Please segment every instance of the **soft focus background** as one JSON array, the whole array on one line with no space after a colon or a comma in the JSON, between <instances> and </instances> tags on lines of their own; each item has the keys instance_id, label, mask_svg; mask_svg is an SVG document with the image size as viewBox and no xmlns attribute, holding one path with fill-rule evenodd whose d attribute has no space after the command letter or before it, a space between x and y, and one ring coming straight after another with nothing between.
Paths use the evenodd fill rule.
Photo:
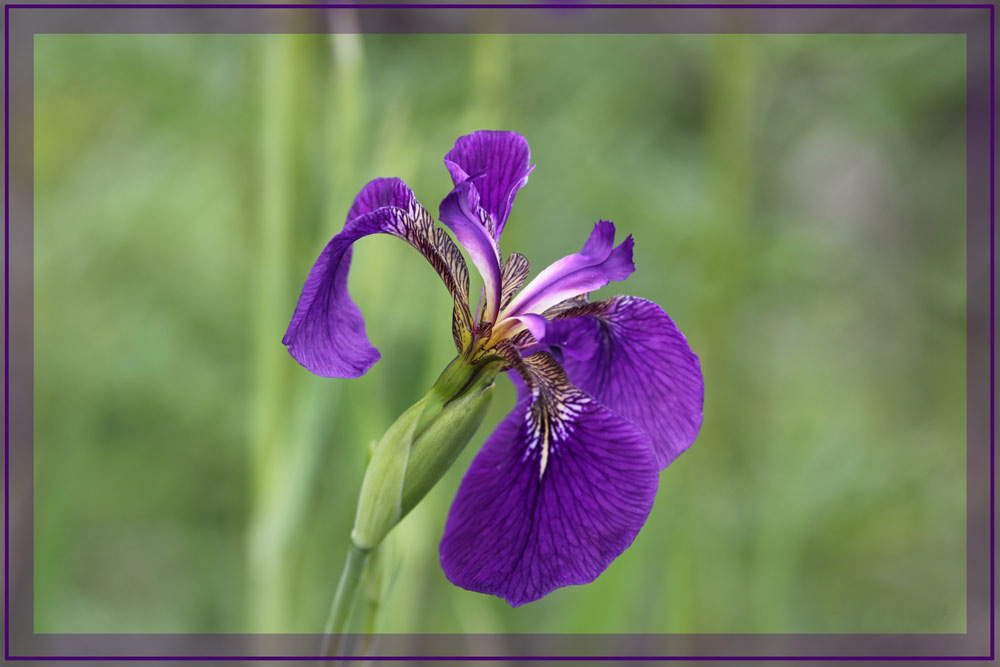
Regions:
<instances>
[{"instance_id":1,"label":"soft focus background","mask_svg":"<svg viewBox=\"0 0 1000 667\"><path fill-rule=\"evenodd\" d=\"M449 297L421 256L395 238L373 236L357 245L351 287L384 358L361 380L314 378L289 357L280 342L307 271L365 181L377 176L402 176L432 213L451 186L441 158L459 135L482 128L514 129L528 137L537 167L516 201L502 247L527 254L536 270L580 247L595 220L607 217L636 238L634 277L601 291L655 299L675 319L702 361L707 386L703 431L693 448L663 473L655 509L633 546L591 586L566 588L521 609L449 585L437 564L437 543L459 479L484 436L512 405L513 390L504 378L486 425L450 473L393 535L378 564L384 601L365 627L387 632L835 633L965 631L965 44L960 36L350 35L43 35L35 38L35 578L37 632L320 632L346 548L369 443L427 389L453 354Z\"/></svg>"}]
</instances>

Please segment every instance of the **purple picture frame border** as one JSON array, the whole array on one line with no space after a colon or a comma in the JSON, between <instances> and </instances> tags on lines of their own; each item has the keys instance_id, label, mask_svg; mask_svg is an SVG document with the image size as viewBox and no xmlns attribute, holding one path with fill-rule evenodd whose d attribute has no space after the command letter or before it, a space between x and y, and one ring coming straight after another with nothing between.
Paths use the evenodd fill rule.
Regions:
<instances>
[{"instance_id":1,"label":"purple picture frame border","mask_svg":"<svg viewBox=\"0 0 1000 667\"><path fill-rule=\"evenodd\" d=\"M413 656L365 656L363 660L512 660L612 660L623 661L656 660L720 661L769 660L775 661L828 660L991 661L995 658L995 374L995 309L994 305L995 261L995 53L994 4L739 4L660 4L596 3L590 4L538 3L461 4L457 3L401 3L341 4L188 4L5 4L5 160L4 271L5 293L4 398L5 420L4 437L5 507L4 654L5 660L92 660L125 661L174 660L186 661L281 660L328 660L320 655L198 655L184 656L150 655L11 655L10 544L11 505L10 500L10 222L11 213L10 178L10 70L11 10L149 10L328 10L332 9L383 10L528 10L549 9L566 10L631 9L654 10L835 10L852 9L865 10L980 9L989 11L989 265L989 483L990 519L989 542L989 655L727 655L641 656L636 655L548 656L465 655ZM971 104L967 107L968 179L973 174ZM123 635L44 635L48 637L119 637ZM842 638L879 637L883 635L834 635ZM217 637L254 637L258 635L213 635ZM794 638L802 635L761 635ZM899 637L924 637L928 635L895 635ZM973 208L970 201L968 216L971 221ZM207 637L203 635L183 635L193 637ZM452 635L437 635L446 639Z\"/></svg>"}]
</instances>

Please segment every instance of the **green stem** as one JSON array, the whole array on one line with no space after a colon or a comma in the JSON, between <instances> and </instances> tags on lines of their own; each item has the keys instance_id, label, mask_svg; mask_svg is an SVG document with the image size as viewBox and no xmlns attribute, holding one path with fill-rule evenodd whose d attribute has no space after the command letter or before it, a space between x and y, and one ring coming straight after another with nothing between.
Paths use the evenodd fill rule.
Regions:
<instances>
[{"instance_id":1,"label":"green stem","mask_svg":"<svg viewBox=\"0 0 1000 667\"><path fill-rule=\"evenodd\" d=\"M371 553L370 550L362 549L352 544L348 552L346 561L335 594L331 607L330 614L324 632L324 638L322 648L322 654L327 656L338 655L341 648L342 636L345 630L365 565Z\"/></svg>"},{"instance_id":2,"label":"green stem","mask_svg":"<svg viewBox=\"0 0 1000 667\"><path fill-rule=\"evenodd\" d=\"M386 549L384 542L381 550L373 553L369 559L363 585L364 595L361 616L361 630L364 634L357 652L357 656L367 656L371 654L373 647L383 591L386 565Z\"/></svg>"},{"instance_id":3,"label":"green stem","mask_svg":"<svg viewBox=\"0 0 1000 667\"><path fill-rule=\"evenodd\" d=\"M277 35L267 41L262 64L260 172L259 177L260 239L255 260L257 281L253 286L253 302L256 308L254 326L254 420L251 433L252 507L248 528L248 574L250 582L250 624L254 632L287 632L289 604L285 562L286 541L283 534L276 534L275 528L283 529L284 521L273 522L273 517L285 518L272 512L280 486L278 482L285 470L286 434L287 420L282 416L287 409L280 400L288 393L287 367L274 333L275 324L287 313L288 265L291 253L292 179L294 156L291 138L297 116L294 75L299 65L292 38Z\"/></svg>"}]
</instances>

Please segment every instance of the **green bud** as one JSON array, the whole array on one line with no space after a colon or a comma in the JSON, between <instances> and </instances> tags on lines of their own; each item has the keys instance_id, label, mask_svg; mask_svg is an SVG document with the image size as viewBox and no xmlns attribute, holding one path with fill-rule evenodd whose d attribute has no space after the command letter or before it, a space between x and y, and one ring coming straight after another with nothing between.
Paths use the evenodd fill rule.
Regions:
<instances>
[{"instance_id":1,"label":"green bud","mask_svg":"<svg viewBox=\"0 0 1000 667\"><path fill-rule=\"evenodd\" d=\"M357 548L374 549L395 525L416 505L447 471L475 433L484 418L494 391L494 380L503 361L488 359L471 366L459 356L446 368L428 394L401 415L377 444L363 480L352 539Z\"/></svg>"}]
</instances>

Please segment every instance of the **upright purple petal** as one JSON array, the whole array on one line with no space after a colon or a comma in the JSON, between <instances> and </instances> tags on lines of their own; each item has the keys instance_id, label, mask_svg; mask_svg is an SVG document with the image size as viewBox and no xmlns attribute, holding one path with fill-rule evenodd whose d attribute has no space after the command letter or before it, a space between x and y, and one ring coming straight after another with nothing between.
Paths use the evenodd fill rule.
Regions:
<instances>
[{"instance_id":1,"label":"upright purple petal","mask_svg":"<svg viewBox=\"0 0 1000 667\"><path fill-rule=\"evenodd\" d=\"M632 258L633 240L630 235L618 246L614 247L615 226L610 221L598 221L580 253L567 256L555 262L545 269L520 292L501 313L501 317L510 317L528 313L541 313L547 309L568 299L593 291L613 281L625 280L634 270Z\"/></svg>"},{"instance_id":2,"label":"upright purple petal","mask_svg":"<svg viewBox=\"0 0 1000 667\"><path fill-rule=\"evenodd\" d=\"M519 401L486 442L463 479L449 515L440 548L441 563L448 580L465 589L500 596L514 607L535 600L562 586L588 583L601 574L632 542L646 520L659 484L656 463L649 441L639 429L569 384L562 370L546 352L525 359L527 390L521 389Z\"/></svg>"},{"instance_id":3,"label":"upright purple petal","mask_svg":"<svg viewBox=\"0 0 1000 667\"><path fill-rule=\"evenodd\" d=\"M618 296L606 300L584 305L568 311L546 325L542 344L562 350L563 364L571 382L616 413L632 421L648 435L654 446L660 469L664 468L691 445L701 427L704 389L699 360L669 316L656 303L636 297Z\"/></svg>"},{"instance_id":4,"label":"upright purple petal","mask_svg":"<svg viewBox=\"0 0 1000 667\"><path fill-rule=\"evenodd\" d=\"M310 270L283 341L292 357L316 375L348 378L363 375L379 358L379 353L368 341L363 317L348 293L347 284L353 243L364 236L377 233L389 234L407 241L431 262L454 298L453 329L457 347L462 350L464 333L472 327L468 304L468 272L460 251L445 231L435 226L432 219L402 180L393 178L372 180L360 192L351 208L343 230L328 243Z\"/></svg>"},{"instance_id":5,"label":"upright purple petal","mask_svg":"<svg viewBox=\"0 0 1000 667\"><path fill-rule=\"evenodd\" d=\"M503 267L501 279L501 297L499 306L501 309L507 306L524 283L530 270L530 264L526 257L518 253L511 253Z\"/></svg>"},{"instance_id":6,"label":"upright purple petal","mask_svg":"<svg viewBox=\"0 0 1000 667\"><path fill-rule=\"evenodd\" d=\"M456 187L473 176L475 187L479 194L482 206L492 217L494 222L493 237L498 240L508 218L516 193L527 181L533 166L529 166L530 150L527 141L516 132L482 130L460 137L445 157L445 163Z\"/></svg>"},{"instance_id":7,"label":"upright purple petal","mask_svg":"<svg viewBox=\"0 0 1000 667\"><path fill-rule=\"evenodd\" d=\"M471 181L465 181L456 187L441 203L439 216L442 223L452 230L460 244L464 247L483 278L485 302L484 307L485 321L495 322L501 298L501 255L495 239L491 232L492 222L487 213L480 205L480 196Z\"/></svg>"}]
</instances>

